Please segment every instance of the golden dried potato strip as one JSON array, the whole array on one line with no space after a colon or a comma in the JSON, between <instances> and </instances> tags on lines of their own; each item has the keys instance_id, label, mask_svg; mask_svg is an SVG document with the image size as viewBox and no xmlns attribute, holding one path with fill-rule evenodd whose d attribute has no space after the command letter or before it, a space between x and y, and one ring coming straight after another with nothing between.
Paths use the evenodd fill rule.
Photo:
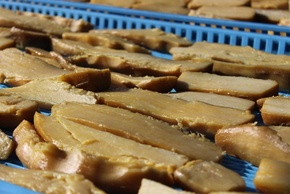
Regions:
<instances>
[{"instance_id":1,"label":"golden dried potato strip","mask_svg":"<svg viewBox=\"0 0 290 194\"><path fill-rule=\"evenodd\" d=\"M53 106L51 115L57 117L62 117L99 130L107 131L116 135L131 139L141 143L150 145L182 154L192 159L200 159L214 161L219 161L223 158L223 154L219 148L213 143L202 138L186 136L183 132L168 124L168 123L153 119L153 118L139 114L123 109L117 109L112 107L106 106L84 104L69 102ZM85 114L77 110L82 110L87 113ZM122 121L130 121L131 122L124 122ZM124 124L120 125L121 121ZM181 145L180 142L184 142Z\"/></svg>"},{"instance_id":2,"label":"golden dried potato strip","mask_svg":"<svg viewBox=\"0 0 290 194\"><path fill-rule=\"evenodd\" d=\"M4 27L0 27L0 37L3 38L9 38L11 35L11 28L6 27L8 28Z\"/></svg>"},{"instance_id":3,"label":"golden dried potato strip","mask_svg":"<svg viewBox=\"0 0 290 194\"><path fill-rule=\"evenodd\" d=\"M97 103L98 99L97 94L92 92L77 88L74 86L66 82L57 80L51 80L47 79L45 80L35 80L28 83L24 85L16 87L0 89L0 95L7 95L20 96L24 99L36 101L39 105L39 107L45 109L49 109L55 104L60 103L64 101L74 101L93 104Z\"/></svg>"},{"instance_id":4,"label":"golden dried potato strip","mask_svg":"<svg viewBox=\"0 0 290 194\"><path fill-rule=\"evenodd\" d=\"M279 125L290 126L290 115L289 111L290 107L290 97L268 97L270 98L266 98L260 110L263 121L266 125Z\"/></svg>"},{"instance_id":5,"label":"golden dried potato strip","mask_svg":"<svg viewBox=\"0 0 290 194\"><path fill-rule=\"evenodd\" d=\"M118 1L116 0L105 0L107 1L101 0L90 0L90 3L95 4L110 6L120 7L125 8L130 8L131 6L135 1L135 0Z\"/></svg>"},{"instance_id":6,"label":"golden dried potato strip","mask_svg":"<svg viewBox=\"0 0 290 194\"><path fill-rule=\"evenodd\" d=\"M91 181L100 188L110 193L136 193L140 185L143 178L148 178L171 186L173 183L173 178L164 165L155 166L151 163L124 156L116 159L107 159L94 155L89 154L81 150L75 146L71 147L71 151L63 151L53 144L45 142L43 140L36 131L35 127L31 123L24 121L13 131L13 136L18 145L16 150L16 154L24 165L31 169L39 169L72 174L80 174ZM60 134L63 131L59 131Z\"/></svg>"},{"instance_id":7,"label":"golden dried potato strip","mask_svg":"<svg viewBox=\"0 0 290 194\"><path fill-rule=\"evenodd\" d=\"M145 75L154 76L179 76L181 72L186 71L207 71L211 68L212 64L211 62L193 61L192 62L186 61L175 61L167 59L156 57L150 55L139 53L112 52L97 52L95 53L91 53L69 57L69 61L74 64L81 66L89 67L94 68L108 68L113 71L130 75L137 76L147 76Z\"/></svg>"},{"instance_id":8,"label":"golden dried potato strip","mask_svg":"<svg viewBox=\"0 0 290 194\"><path fill-rule=\"evenodd\" d=\"M205 6L198 8L197 10L191 9L189 13L188 12L188 16L202 17L220 19L232 20L241 21L254 21L255 19L255 9L254 9L250 7L243 6L227 7L226 7Z\"/></svg>"},{"instance_id":9,"label":"golden dried potato strip","mask_svg":"<svg viewBox=\"0 0 290 194\"><path fill-rule=\"evenodd\" d=\"M0 127L4 129L13 129L19 125L22 121L23 120L33 121L33 116L35 112L39 110L38 103L30 100L26 100L18 96L0 96Z\"/></svg>"},{"instance_id":10,"label":"golden dried potato strip","mask_svg":"<svg viewBox=\"0 0 290 194\"><path fill-rule=\"evenodd\" d=\"M192 47L182 48L174 48L170 50L173 55L173 59L178 60L190 60L196 58L201 58L213 61L213 68L212 70L214 73L235 76L242 76L263 79L271 79L276 81L279 85L279 89L283 91L290 91L290 86L289 82L290 74L290 68L289 64L290 58L288 55L279 55L268 53L254 49L248 46L238 46L216 43L200 42L196 42Z\"/></svg>"},{"instance_id":11,"label":"golden dried potato strip","mask_svg":"<svg viewBox=\"0 0 290 194\"><path fill-rule=\"evenodd\" d=\"M61 37L62 33L70 31L69 30L69 29L55 22L38 18L30 16L26 16L18 15L14 12L10 10L2 8L0 8L0 26L3 27L14 27L26 30L38 32L42 32L53 36Z\"/></svg>"},{"instance_id":12,"label":"golden dried potato strip","mask_svg":"<svg viewBox=\"0 0 290 194\"><path fill-rule=\"evenodd\" d=\"M51 194L61 194L69 192L72 193L95 194L105 194L105 192L101 190L94 186L92 182L86 179L82 175L74 174L62 173L50 171L37 170L25 169L17 168L0 164L0 179L7 182L32 190L36 192Z\"/></svg>"},{"instance_id":13,"label":"golden dried potato strip","mask_svg":"<svg viewBox=\"0 0 290 194\"><path fill-rule=\"evenodd\" d=\"M81 19L75 19L58 16L53 16L37 13L30 12L16 11L17 15L23 16L27 16L39 18L44 20L44 22L48 21L49 22L51 21L56 23L64 27L68 28L70 32L86 32L92 29L93 29L94 26L90 23Z\"/></svg>"},{"instance_id":14,"label":"golden dried potato strip","mask_svg":"<svg viewBox=\"0 0 290 194\"><path fill-rule=\"evenodd\" d=\"M175 92L167 94L170 96L188 101L192 101L196 100L204 102L210 104L218 106L222 106L226 107L235 108L242 110L248 110L253 111L255 106L255 102L251 100L236 97L223 95L211 93L203 92L186 91L184 92Z\"/></svg>"},{"instance_id":15,"label":"golden dried potato strip","mask_svg":"<svg viewBox=\"0 0 290 194\"><path fill-rule=\"evenodd\" d=\"M43 33L35 32L24 30L18 28L12 27L11 30L11 34L10 38L14 40L16 44L15 47L19 49L23 50L27 47L35 47L50 51L52 48L52 43L51 39L49 35Z\"/></svg>"},{"instance_id":16,"label":"golden dried potato strip","mask_svg":"<svg viewBox=\"0 0 290 194\"><path fill-rule=\"evenodd\" d=\"M0 131L0 160L4 160L8 159L11 154L15 151L16 145L15 141L12 139L5 133L1 130Z\"/></svg>"},{"instance_id":17,"label":"golden dried potato strip","mask_svg":"<svg viewBox=\"0 0 290 194\"><path fill-rule=\"evenodd\" d=\"M251 0L251 7L252 7L256 9L277 9L284 10L282 9L288 10L289 8L288 0Z\"/></svg>"},{"instance_id":18,"label":"golden dried potato strip","mask_svg":"<svg viewBox=\"0 0 290 194\"><path fill-rule=\"evenodd\" d=\"M172 33L167 33L158 28L154 28L154 29L117 29L100 30L96 29L89 31L92 33L96 32L101 33L106 33L113 34L132 41L147 48L158 51L164 52L168 52L171 48L176 47L186 47L192 45L192 42L185 38L183 38L179 36Z\"/></svg>"},{"instance_id":19,"label":"golden dried potato strip","mask_svg":"<svg viewBox=\"0 0 290 194\"><path fill-rule=\"evenodd\" d=\"M76 41L72 40L60 39L56 38L52 38L53 50L65 56L76 55L87 54L91 53L116 52L125 52L127 51L107 48L102 46L93 46L87 43L83 42Z\"/></svg>"},{"instance_id":20,"label":"golden dried potato strip","mask_svg":"<svg viewBox=\"0 0 290 194\"><path fill-rule=\"evenodd\" d=\"M102 92L98 93L100 102L110 106L120 107L156 118L181 127L186 130L199 132L212 137L217 131L219 129L226 126L244 124L253 121L255 116L249 111L244 111L226 107L216 106L198 101L189 102L171 97L165 94L146 90L136 89L130 89L125 91Z\"/></svg>"},{"instance_id":21,"label":"golden dried potato strip","mask_svg":"<svg viewBox=\"0 0 290 194\"><path fill-rule=\"evenodd\" d=\"M238 173L223 166L221 164L210 161L194 160L196 161L191 161L184 165L178 168L174 173L174 178L177 184L178 185L185 190L194 191L198 193L210 193L216 191L246 191L246 183L244 179Z\"/></svg>"},{"instance_id":22,"label":"golden dried potato strip","mask_svg":"<svg viewBox=\"0 0 290 194\"><path fill-rule=\"evenodd\" d=\"M180 166L189 161L189 158L184 155L175 153L167 150L136 142L136 141L121 137L108 132L95 129L66 119L60 116L57 117L49 116L38 113L34 118L34 124L37 131L46 142L55 144L59 148L63 150L70 151L73 147L77 147L87 153L108 159L111 158L115 159L124 156L133 158L141 161L145 160L153 163L157 165L159 164L167 166L170 171ZM105 105L96 105L100 107Z\"/></svg>"},{"instance_id":23,"label":"golden dried potato strip","mask_svg":"<svg viewBox=\"0 0 290 194\"><path fill-rule=\"evenodd\" d=\"M14 47L15 45L15 41L13 39L9 38L4 38L0 37L0 50L3 50L7 48Z\"/></svg>"},{"instance_id":24,"label":"golden dried potato strip","mask_svg":"<svg viewBox=\"0 0 290 194\"><path fill-rule=\"evenodd\" d=\"M234 0L236 1L230 0L191 0L187 5L188 8L191 9L196 9L203 6L207 6L224 7L229 7L242 6L246 6L250 5L251 0Z\"/></svg>"},{"instance_id":25,"label":"golden dried potato strip","mask_svg":"<svg viewBox=\"0 0 290 194\"><path fill-rule=\"evenodd\" d=\"M0 66L1 68L0 73L2 74L2 78L1 82L9 83L10 84L16 86L22 85L26 83L35 79L46 78L58 77L64 74L68 73L72 73L72 71L68 71L54 67L51 65L40 59L25 53L15 48L11 48L0 51Z\"/></svg>"},{"instance_id":26,"label":"golden dried potato strip","mask_svg":"<svg viewBox=\"0 0 290 194\"><path fill-rule=\"evenodd\" d=\"M34 80L39 79L46 79L57 78L68 82L79 88L95 91L100 91L108 88L110 84L110 71L107 69L102 70L94 69L84 69L77 71L67 70L61 69L50 64L41 58L30 55L19 50L15 48L11 48L0 51L0 76L0 81L6 83L16 86L22 85Z\"/></svg>"},{"instance_id":27,"label":"golden dried potato strip","mask_svg":"<svg viewBox=\"0 0 290 194\"><path fill-rule=\"evenodd\" d=\"M286 162L279 161L275 159L263 158L260 164L257 172L254 178L254 184L256 188L260 191L264 193L271 194L277 194L288 193L290 190L289 179L290 181L290 163Z\"/></svg>"},{"instance_id":28,"label":"golden dried potato strip","mask_svg":"<svg viewBox=\"0 0 290 194\"><path fill-rule=\"evenodd\" d=\"M283 25L283 21L285 18L285 21L290 18L290 14L289 10L273 9L255 9L257 21L263 23L269 23L274 24Z\"/></svg>"},{"instance_id":29,"label":"golden dried potato strip","mask_svg":"<svg viewBox=\"0 0 290 194\"><path fill-rule=\"evenodd\" d=\"M145 179L142 179L141 185L138 191L138 194L147 194L151 193L166 194L196 194L193 192L178 190L163 184L159 182L144 178Z\"/></svg>"},{"instance_id":30,"label":"golden dried potato strip","mask_svg":"<svg viewBox=\"0 0 290 194\"><path fill-rule=\"evenodd\" d=\"M26 47L25 50L25 52L33 56L46 57L50 57L49 51L47 51L43 49L35 47Z\"/></svg>"},{"instance_id":31,"label":"golden dried potato strip","mask_svg":"<svg viewBox=\"0 0 290 194\"><path fill-rule=\"evenodd\" d=\"M164 6L168 5L169 6L184 7L185 7L186 3L182 1L176 0L137 0L139 1L135 1L134 5L138 5L139 4L144 5L154 3L159 3L164 5Z\"/></svg>"},{"instance_id":32,"label":"golden dried potato strip","mask_svg":"<svg viewBox=\"0 0 290 194\"><path fill-rule=\"evenodd\" d=\"M151 76L135 77L127 75L114 72L111 72L111 83L112 81L111 88L113 89L124 88L122 87L129 88L139 88L147 90L155 91L163 93L168 92L170 92L175 86L177 82L177 77L175 76L167 76L155 77Z\"/></svg>"},{"instance_id":33,"label":"golden dried potato strip","mask_svg":"<svg viewBox=\"0 0 290 194\"><path fill-rule=\"evenodd\" d=\"M249 162L258 167L263 158L267 158L274 159L290 163L290 145L281 140L276 131L266 126L257 126L253 124L247 124L243 125L223 128L218 131L215 136L215 140L216 144L226 151L227 154L236 156L241 159Z\"/></svg>"},{"instance_id":34,"label":"golden dried potato strip","mask_svg":"<svg viewBox=\"0 0 290 194\"><path fill-rule=\"evenodd\" d=\"M290 127L284 126L269 126L270 128L275 130L276 132L277 130L277 134L280 138L281 136L282 141L283 141L288 144L290 145Z\"/></svg>"},{"instance_id":35,"label":"golden dried potato strip","mask_svg":"<svg viewBox=\"0 0 290 194\"><path fill-rule=\"evenodd\" d=\"M260 98L272 96L278 94L278 84L276 81L270 80L257 79L245 77L229 76L223 76L214 74L198 72L184 72L179 76L176 88L179 91L190 91L209 92L219 94L232 96L244 98L255 101Z\"/></svg>"},{"instance_id":36,"label":"golden dried potato strip","mask_svg":"<svg viewBox=\"0 0 290 194\"><path fill-rule=\"evenodd\" d=\"M79 33L65 32L67 33L63 33L62 38L68 40L73 40L87 43L93 46L101 46L113 49L122 50L122 49L133 53L141 53L150 54L151 52L143 47L140 46L136 44L135 43L120 37L112 34L96 33Z\"/></svg>"},{"instance_id":37,"label":"golden dried potato strip","mask_svg":"<svg viewBox=\"0 0 290 194\"><path fill-rule=\"evenodd\" d=\"M147 3L139 4L134 4L132 7L132 9L134 9L150 11L160 12L173 14L186 15L189 13L189 9L175 5L170 5L166 4L167 2L162 3L160 2L151 2ZM176 3L180 2L182 1L176 1Z\"/></svg>"}]
</instances>

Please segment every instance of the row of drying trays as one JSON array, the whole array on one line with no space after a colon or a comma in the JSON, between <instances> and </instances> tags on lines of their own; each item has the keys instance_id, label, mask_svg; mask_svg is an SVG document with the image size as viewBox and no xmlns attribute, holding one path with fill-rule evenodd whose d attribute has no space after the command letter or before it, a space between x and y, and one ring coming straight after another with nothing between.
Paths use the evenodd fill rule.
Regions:
<instances>
[{"instance_id":1,"label":"row of drying trays","mask_svg":"<svg viewBox=\"0 0 290 194\"><path fill-rule=\"evenodd\" d=\"M168 33L173 33L186 38L194 42L203 41L222 43L240 46L250 46L256 49L276 54L290 54L290 27L280 26L269 24L263 24L247 22L231 21L216 19L200 18L196 17L146 11L97 5L84 3L56 0L0 0L0 7L16 11L25 11L55 16L59 16L76 19L83 19L93 24L95 29L136 29L159 28ZM249 163L230 156L226 156L222 164L227 167L239 173L245 179L248 192L258 192L255 188L253 181L257 168ZM35 192L22 188L6 182L0 181L0 193L18 193L31 194ZM0 161L0 163L7 165L21 168L25 168L14 154L7 161ZM171 59L170 55L165 53L153 52L154 56ZM0 85L0 88L5 86Z\"/></svg>"}]
</instances>

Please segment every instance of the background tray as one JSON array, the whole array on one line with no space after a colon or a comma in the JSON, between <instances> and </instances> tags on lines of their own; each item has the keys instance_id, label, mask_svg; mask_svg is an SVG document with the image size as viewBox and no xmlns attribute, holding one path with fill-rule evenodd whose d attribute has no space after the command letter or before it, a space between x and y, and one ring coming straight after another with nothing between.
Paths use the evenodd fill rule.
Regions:
<instances>
[{"instance_id":1,"label":"background tray","mask_svg":"<svg viewBox=\"0 0 290 194\"><path fill-rule=\"evenodd\" d=\"M121 15L87 11L79 9L73 9L62 7L45 6L40 4L33 4L29 0L27 4L20 1L0 1L0 7L2 7L13 10L26 11L56 16L60 16L77 19L83 19L93 24L95 29L110 29L114 28L123 29L136 29L159 28L169 33L174 33L180 36L185 37L194 42L201 41L215 42L241 46L251 46L256 49L276 54L289 54L290 48L290 38L285 37L260 34L248 32L199 26L156 20L135 18ZM222 164L240 174L246 182L247 192L258 192L253 183L253 179L258 168L249 163L230 156L225 156ZM24 168L24 167L14 154L8 160L0 161L3 164L15 167ZM6 185L5 182L0 182L0 187L7 190L7 193L14 190L16 186L9 184ZM154 56L171 59L171 55L165 53L153 52ZM259 112L256 111L257 121L260 121L260 117ZM0 88L7 87L0 84ZM9 134L12 132L5 131ZM49 114L46 111L45 114ZM3 183L5 186L2 187Z\"/></svg>"},{"instance_id":2,"label":"background tray","mask_svg":"<svg viewBox=\"0 0 290 194\"><path fill-rule=\"evenodd\" d=\"M131 17L165 21L186 24L211 27L215 28L228 29L240 31L253 32L265 34L277 35L282 36L290 36L290 27L284 26L280 26L272 24L266 24L251 22L238 21L234 21L218 19L214 19L197 17L182 15L157 12L138 10L108 6L98 5L94 4L77 2L58 0L0 0L1 1L13 2L20 3L25 3L33 5L43 5L49 7L55 7L72 9L111 14Z\"/></svg>"}]
</instances>

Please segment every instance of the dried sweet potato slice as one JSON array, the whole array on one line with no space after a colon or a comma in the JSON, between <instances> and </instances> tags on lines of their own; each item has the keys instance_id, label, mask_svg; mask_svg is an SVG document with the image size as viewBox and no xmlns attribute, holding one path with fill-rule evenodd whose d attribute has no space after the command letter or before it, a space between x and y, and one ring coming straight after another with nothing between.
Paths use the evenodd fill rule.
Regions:
<instances>
[{"instance_id":1,"label":"dried sweet potato slice","mask_svg":"<svg viewBox=\"0 0 290 194\"><path fill-rule=\"evenodd\" d=\"M188 8L191 9L196 9L203 6L208 6L225 7L243 6L245 6L249 5L251 1L249 0L234 0L236 1L228 0L191 0L187 5Z\"/></svg>"},{"instance_id":2,"label":"dried sweet potato slice","mask_svg":"<svg viewBox=\"0 0 290 194\"><path fill-rule=\"evenodd\" d=\"M290 145L281 140L276 131L266 126L257 126L253 124L246 124L244 125L224 128L219 130L218 131L215 137L215 141L217 145L227 152L227 154L235 156L251 163L256 166L258 166L263 158L267 158L274 159L286 162L290 162Z\"/></svg>"},{"instance_id":3,"label":"dried sweet potato slice","mask_svg":"<svg viewBox=\"0 0 290 194\"><path fill-rule=\"evenodd\" d=\"M89 154L79 149L75 146L71 147L71 151L67 151L61 150L53 144L45 142L41 138L32 124L24 120L14 131L13 136L18 145L16 150L16 154L24 165L31 169L35 169L48 170L72 174L77 173L92 181L95 185L109 193L125 193L131 194L136 193L140 186L142 178L146 178L157 181L170 186L173 184L173 180L172 175L168 173L167 168L162 165L155 166L151 163L124 156L117 159L107 159L94 155Z\"/></svg>"},{"instance_id":4,"label":"dried sweet potato slice","mask_svg":"<svg viewBox=\"0 0 290 194\"><path fill-rule=\"evenodd\" d=\"M0 96L0 127L4 129L13 129L19 125L22 121L23 120L33 121L33 116L36 111L38 111L39 107L37 102L29 100L26 100L18 96Z\"/></svg>"},{"instance_id":5,"label":"dried sweet potato slice","mask_svg":"<svg viewBox=\"0 0 290 194\"><path fill-rule=\"evenodd\" d=\"M231 76L225 76L214 74L199 72L184 72L179 76L177 84L176 90L181 91L192 91L207 92L244 98L255 101L260 98L272 96L278 94L278 84L276 81L270 80L257 79L245 77Z\"/></svg>"},{"instance_id":6,"label":"dried sweet potato slice","mask_svg":"<svg viewBox=\"0 0 290 194\"><path fill-rule=\"evenodd\" d=\"M290 189L289 181L290 177L290 163L279 161L274 159L264 158L263 158L260 163L259 168L254 178L254 184L256 188L260 191L264 193L271 194L279 194L288 193Z\"/></svg>"},{"instance_id":7,"label":"dried sweet potato slice","mask_svg":"<svg viewBox=\"0 0 290 194\"><path fill-rule=\"evenodd\" d=\"M290 91L289 79L290 75L290 70L289 63L290 57L286 55L280 55L269 53L254 49L248 46L238 46L225 44L204 42L196 42L193 46L184 48L180 47L171 49L171 54L173 54L173 59L178 60L190 60L194 58L201 58L213 61L213 67L212 72L214 73L227 75L234 76L242 76L263 79L269 79L277 81L279 85L279 89L285 91Z\"/></svg>"},{"instance_id":8,"label":"dried sweet potato slice","mask_svg":"<svg viewBox=\"0 0 290 194\"><path fill-rule=\"evenodd\" d=\"M116 135L136 141L140 143L151 145L157 147L185 155L191 159L200 159L218 162L223 158L223 152L213 143L203 138L187 135L167 123L139 114L123 109L106 106L85 104L81 103L67 102L53 106L51 115L57 117L63 117L69 120L94 128L97 130L107 131ZM79 110L83 110L86 114L81 113ZM123 121L130 121L131 122L123 122ZM122 121L122 125L119 125ZM181 145L180 142L184 142Z\"/></svg>"},{"instance_id":9,"label":"dried sweet potato slice","mask_svg":"<svg viewBox=\"0 0 290 194\"><path fill-rule=\"evenodd\" d=\"M181 72L186 71L194 71L192 72L201 71L208 71L212 66L211 62L198 61L200 60L190 62L186 61L173 61L169 59L161 58L145 54L139 53L110 52L100 52L98 53L91 53L69 57L69 61L77 65L82 66L98 68L108 68L116 72L137 76L144 76L148 75L153 76L179 76Z\"/></svg>"},{"instance_id":10,"label":"dried sweet potato slice","mask_svg":"<svg viewBox=\"0 0 290 194\"><path fill-rule=\"evenodd\" d=\"M1 66L0 75L0 81L16 86L22 85L36 79L41 79L58 78L67 81L72 84L79 88L82 88L87 90L98 91L104 90L108 88L110 84L110 71L107 69L102 70L94 69L79 69L74 71L70 70L66 70L58 68L50 64L38 57L33 56L25 53L15 48L11 48L0 51L0 68Z\"/></svg>"},{"instance_id":11,"label":"dried sweet potato slice","mask_svg":"<svg viewBox=\"0 0 290 194\"><path fill-rule=\"evenodd\" d=\"M8 159L9 156L15 151L16 145L15 141L12 139L5 133L1 130L0 131L0 160L4 160Z\"/></svg>"},{"instance_id":12,"label":"dried sweet potato slice","mask_svg":"<svg viewBox=\"0 0 290 194\"><path fill-rule=\"evenodd\" d=\"M290 127L282 126L269 126L270 128L275 130L276 132L277 130L277 134L280 138L281 136L282 141L283 141L288 144L290 145Z\"/></svg>"},{"instance_id":13,"label":"dried sweet potato slice","mask_svg":"<svg viewBox=\"0 0 290 194\"><path fill-rule=\"evenodd\" d=\"M82 19L74 19L65 17L57 16L53 16L45 14L36 13L30 12L17 11L16 14L19 15L34 17L39 18L45 20L44 22L49 21L49 22L51 21L56 23L64 27L69 29L70 32L86 32L92 29L93 29L94 26L90 23Z\"/></svg>"},{"instance_id":14,"label":"dried sweet potato slice","mask_svg":"<svg viewBox=\"0 0 290 194\"><path fill-rule=\"evenodd\" d=\"M211 18L222 19L230 20L245 21L254 21L255 17L255 9L251 8L252 7L241 6L227 7L207 6L203 6L199 8L195 10L196 9L191 9L188 15L190 16L201 17Z\"/></svg>"},{"instance_id":15,"label":"dried sweet potato slice","mask_svg":"<svg viewBox=\"0 0 290 194\"><path fill-rule=\"evenodd\" d=\"M177 82L177 77L175 76L163 76L157 77L151 76L135 77L127 75L114 72L111 72L111 88L117 88L117 89L121 87L130 88L139 88L163 93L168 92L170 92L175 86Z\"/></svg>"},{"instance_id":16,"label":"dried sweet potato slice","mask_svg":"<svg viewBox=\"0 0 290 194\"><path fill-rule=\"evenodd\" d=\"M36 101L39 105L40 108L45 109L51 109L52 105L60 103L64 101L74 101L94 104L98 102L98 98L96 93L77 88L74 86L66 82L57 80L52 80L46 79L48 80L35 80L21 86L9 88L4 88L0 90L0 95L20 96L24 99Z\"/></svg>"},{"instance_id":17,"label":"dried sweet potato slice","mask_svg":"<svg viewBox=\"0 0 290 194\"><path fill-rule=\"evenodd\" d=\"M253 111L255 106L255 102L251 100L236 97L223 95L211 93L203 92L186 91L184 92L174 92L167 94L170 96L188 101L192 101L196 100L200 101L214 105L227 107L236 108L242 110L248 110Z\"/></svg>"},{"instance_id":18,"label":"dried sweet potato slice","mask_svg":"<svg viewBox=\"0 0 290 194\"><path fill-rule=\"evenodd\" d=\"M70 192L71 193L96 194L105 194L105 192L101 190L94 186L92 182L86 179L82 175L76 174L69 174L51 171L35 170L24 169L7 166L0 164L0 179L7 182L18 185L37 192L51 194L61 194Z\"/></svg>"},{"instance_id":19,"label":"dried sweet potato slice","mask_svg":"<svg viewBox=\"0 0 290 194\"><path fill-rule=\"evenodd\" d=\"M263 121L266 125L279 125L290 126L290 116L289 112L290 104L290 97L284 96L280 96L276 97L273 97L265 98L262 106L260 110Z\"/></svg>"},{"instance_id":20,"label":"dried sweet potato slice","mask_svg":"<svg viewBox=\"0 0 290 194\"><path fill-rule=\"evenodd\" d=\"M246 183L242 177L237 173L225 167L218 163L208 161L196 160L189 162L183 166L178 168L174 173L174 178L179 186L185 190L194 191L198 193L210 193L216 191L245 191L246 187Z\"/></svg>"},{"instance_id":21,"label":"dried sweet potato slice","mask_svg":"<svg viewBox=\"0 0 290 194\"><path fill-rule=\"evenodd\" d=\"M56 38L52 38L53 50L65 56L75 55L79 55L87 53L93 53L98 52L96 53L111 52L126 52L128 51L122 50L118 50L105 47L101 46L93 46L87 43L73 40L64 39Z\"/></svg>"},{"instance_id":22,"label":"dried sweet potato slice","mask_svg":"<svg viewBox=\"0 0 290 194\"><path fill-rule=\"evenodd\" d=\"M113 107L120 107L156 118L167 122L171 124L178 125L186 130L195 131L205 134L212 137L216 132L219 129L226 126L244 124L253 121L255 116L249 111L244 111L226 107L216 106L198 101L187 102L183 100L177 99L161 93L146 90L136 89L128 89L130 90L122 91L104 92L98 93L100 102Z\"/></svg>"},{"instance_id":23,"label":"dried sweet potato slice","mask_svg":"<svg viewBox=\"0 0 290 194\"><path fill-rule=\"evenodd\" d=\"M9 38L0 37L0 50L3 50L7 48L14 47L15 45L15 41L13 39Z\"/></svg>"},{"instance_id":24,"label":"dried sweet potato slice","mask_svg":"<svg viewBox=\"0 0 290 194\"><path fill-rule=\"evenodd\" d=\"M145 179L142 179L141 185L138 191L138 194L159 193L157 194L196 194L193 192L179 190L169 187L168 186L155 181L144 178Z\"/></svg>"},{"instance_id":25,"label":"dried sweet potato slice","mask_svg":"<svg viewBox=\"0 0 290 194\"><path fill-rule=\"evenodd\" d=\"M103 30L95 29L88 31L92 33L98 32L96 33L107 33L119 36L123 38L125 38L145 47L154 50L164 52L168 52L171 48L176 47L186 47L192 45L192 42L187 39L171 33L167 33L157 28L153 28L155 29L129 29L131 30L125 29L111 29Z\"/></svg>"},{"instance_id":26,"label":"dried sweet potato slice","mask_svg":"<svg viewBox=\"0 0 290 194\"><path fill-rule=\"evenodd\" d=\"M61 149L68 150L75 146L89 154L95 155L109 159L110 158L118 158L124 156L133 158L137 160L145 160L157 164L155 165L161 164L173 169L182 165L189 160L186 156L148 145L142 144L132 140L118 136L108 132L95 129L66 119L62 117L57 117L49 116L38 113L36 113L34 117L34 124L37 131L45 141L54 144ZM97 105L101 107L105 105Z\"/></svg>"},{"instance_id":27,"label":"dried sweet potato slice","mask_svg":"<svg viewBox=\"0 0 290 194\"><path fill-rule=\"evenodd\" d=\"M121 49L125 50L129 52L150 54L151 52L143 47L140 46L130 41L115 35L110 34L98 33L78 33L66 32L68 33L63 33L62 38L68 40L73 40L87 43L93 46L101 46L113 49Z\"/></svg>"},{"instance_id":28,"label":"dried sweet potato slice","mask_svg":"<svg viewBox=\"0 0 290 194\"><path fill-rule=\"evenodd\" d=\"M16 27L24 30L28 30L37 32L41 32L54 36L60 37L64 32L68 32L69 28L64 27L61 25L49 20L46 20L30 16L19 15L16 13L12 11L7 9L1 8L0 15L0 26L3 27Z\"/></svg>"}]
</instances>

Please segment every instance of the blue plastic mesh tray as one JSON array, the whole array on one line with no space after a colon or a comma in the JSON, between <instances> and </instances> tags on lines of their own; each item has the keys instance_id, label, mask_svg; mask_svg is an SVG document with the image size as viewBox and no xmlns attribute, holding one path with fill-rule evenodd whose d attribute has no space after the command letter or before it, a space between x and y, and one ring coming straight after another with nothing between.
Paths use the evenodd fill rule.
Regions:
<instances>
[{"instance_id":1,"label":"blue plastic mesh tray","mask_svg":"<svg viewBox=\"0 0 290 194\"><path fill-rule=\"evenodd\" d=\"M201 41L215 42L241 46L251 46L256 49L276 54L289 54L290 48L290 39L286 37L267 35L241 31L237 31L199 26L148 19L143 19L124 16L97 12L90 12L83 10L78 10L66 8L45 6L37 4L32 4L10 1L0 1L0 6L15 11L17 10L22 11L28 11L56 16L60 16L77 19L81 18L93 24L95 29L110 29L114 28L123 29L136 29L159 28L169 33L174 33L180 36L185 37L194 42ZM258 168L249 163L230 156L226 156L223 161L222 164L240 174L246 182L247 190L249 192L258 192L253 183L253 179ZM12 155L8 160L2 161L0 159L0 163L11 166L23 168L23 166L16 156ZM14 191L15 187L14 185L8 184L2 187L5 182L0 182L1 189L7 190L7 193ZM171 59L171 55L165 53L153 52L154 56ZM258 121L261 121L258 111L256 114ZM0 84L0 88L7 87Z\"/></svg>"},{"instance_id":2,"label":"blue plastic mesh tray","mask_svg":"<svg viewBox=\"0 0 290 194\"><path fill-rule=\"evenodd\" d=\"M128 16L138 18L142 18L180 23L193 25L202 26L225 29L232 29L240 31L244 31L275 35L286 36L290 36L290 27L274 25L275 24L266 24L251 22L238 21L234 21L218 19L214 19L197 17L182 15L172 14L157 12L130 9L107 6L98 5L94 4L77 2L58 0L0 0L1 1L6 1L20 3L25 3L33 5L44 5L48 7L56 7L73 9L80 10L84 10L92 12L97 12L117 15Z\"/></svg>"},{"instance_id":3,"label":"blue plastic mesh tray","mask_svg":"<svg viewBox=\"0 0 290 194\"><path fill-rule=\"evenodd\" d=\"M36 1L24 1L32 3L25 3L18 1L6 1L0 0L0 7L6 8L14 11L18 10L45 14L55 16L61 16L76 19L83 19L93 24L96 29L136 29L159 28L169 33L173 33L193 41L203 41L223 43L232 45L247 46L251 46L256 49L276 54L289 54L290 48L290 40L288 37L276 36L272 36L264 34L260 34L249 32L207 27L184 24L185 23L176 23L157 20L145 19L110 14L65 8L58 6L50 6L34 3ZM49 2L57 2L55 1L46 1Z\"/></svg>"}]
</instances>

